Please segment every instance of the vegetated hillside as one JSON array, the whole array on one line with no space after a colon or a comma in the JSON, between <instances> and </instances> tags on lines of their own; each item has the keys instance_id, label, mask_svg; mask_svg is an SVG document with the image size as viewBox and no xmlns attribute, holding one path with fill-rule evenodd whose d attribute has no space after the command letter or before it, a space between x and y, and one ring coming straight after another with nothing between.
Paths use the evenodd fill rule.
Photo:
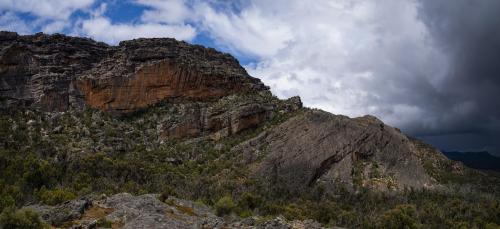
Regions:
<instances>
[{"instance_id":1,"label":"vegetated hillside","mask_svg":"<svg viewBox=\"0 0 500 229\"><path fill-rule=\"evenodd\" d=\"M450 160L459 161L463 163L467 166L471 168L485 170L489 170L493 171L500 172L500 158L492 155L485 151L479 152L463 152L443 151L443 154L447 156Z\"/></svg>"},{"instance_id":2,"label":"vegetated hillside","mask_svg":"<svg viewBox=\"0 0 500 229\"><path fill-rule=\"evenodd\" d=\"M450 160L430 146L409 137L371 116L352 118L303 107L299 97L279 100L259 80L248 75L233 57L213 50L169 39L140 39L122 42L119 46L110 46L83 38L41 34L21 36L3 31L0 35L0 94L1 98L0 133L0 224L5 226L37 221L39 215L45 224L62 227L94 225L131 228L153 224L157 228L216 227L268 228L291 227L320 227L313 220L325 226L341 226L351 228L417 228L492 227L500 225L499 179ZM131 197L123 192L141 196ZM121 214L124 208L130 211Z\"/></svg>"}]
</instances>

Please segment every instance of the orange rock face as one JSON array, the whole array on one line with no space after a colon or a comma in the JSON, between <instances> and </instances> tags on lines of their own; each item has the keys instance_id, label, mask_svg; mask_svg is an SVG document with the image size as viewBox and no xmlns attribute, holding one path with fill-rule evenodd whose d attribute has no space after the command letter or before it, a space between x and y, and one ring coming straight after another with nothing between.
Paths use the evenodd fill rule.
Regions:
<instances>
[{"instance_id":1,"label":"orange rock face","mask_svg":"<svg viewBox=\"0 0 500 229\"><path fill-rule=\"evenodd\" d=\"M131 77L118 77L103 79L88 79L77 82L76 84L79 89L84 95L86 105L105 111L116 111L124 113L130 112L147 107L160 101L167 98L182 97L196 100L205 101L235 93L242 92L247 90L243 84L236 84L228 77L221 75L212 75L200 74L181 67L178 65L168 60L164 60L155 64L142 67Z\"/></svg>"}]
</instances>

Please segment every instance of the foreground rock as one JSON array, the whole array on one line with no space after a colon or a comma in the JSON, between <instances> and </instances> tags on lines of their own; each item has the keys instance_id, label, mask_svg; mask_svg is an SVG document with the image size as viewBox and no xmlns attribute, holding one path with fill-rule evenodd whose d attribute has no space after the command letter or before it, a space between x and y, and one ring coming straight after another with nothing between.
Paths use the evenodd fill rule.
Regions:
<instances>
[{"instance_id":1,"label":"foreground rock","mask_svg":"<svg viewBox=\"0 0 500 229\"><path fill-rule=\"evenodd\" d=\"M70 201L63 204L57 206L35 205L29 206L27 207L39 213L40 217L46 222L51 225L58 226L64 225L67 222L80 219L87 209L88 210L92 205L92 202L86 198Z\"/></svg>"},{"instance_id":2,"label":"foreground rock","mask_svg":"<svg viewBox=\"0 0 500 229\"><path fill-rule=\"evenodd\" d=\"M121 193L109 197L99 198L91 202L87 200L74 200L54 207L39 205L27 207L39 213L44 221L56 227L85 228L110 227L115 228L128 228L132 229L137 228L177 229L200 228L251 228L274 229L304 229L308 228L315 229L323 228L320 224L311 220L301 221L297 220L293 221L288 221L282 217L277 217L270 220L264 220L254 217L243 219L233 216L220 217L215 215L213 209L201 204L196 203L171 197L163 202L158 199L158 195L149 194L138 196L134 196L127 193Z\"/></svg>"}]
</instances>

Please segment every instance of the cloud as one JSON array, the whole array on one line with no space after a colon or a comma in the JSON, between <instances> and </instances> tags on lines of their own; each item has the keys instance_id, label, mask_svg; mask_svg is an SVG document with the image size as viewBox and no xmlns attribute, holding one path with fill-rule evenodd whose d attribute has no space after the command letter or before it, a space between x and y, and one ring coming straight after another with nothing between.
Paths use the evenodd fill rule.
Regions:
<instances>
[{"instance_id":1,"label":"cloud","mask_svg":"<svg viewBox=\"0 0 500 229\"><path fill-rule=\"evenodd\" d=\"M434 86L444 74L442 68L446 63L445 58L437 52L429 41L429 35L426 27L418 18L417 5L415 1L403 1L389 0L378 3L366 1L316 1L312 4L302 1L261 1L257 0L246 6L237 13L217 10L207 4L197 9L203 17L202 23L216 39L243 53L250 53L258 56L260 61L247 67L252 74L263 79L279 97L288 97L292 91L300 94L306 105L321 108L332 112L356 116L372 113L394 125L408 127L415 122L425 122L420 126L430 126L439 119L438 114L428 108L428 97L435 97L438 93ZM430 117L422 121L422 116Z\"/></svg>"},{"instance_id":2,"label":"cloud","mask_svg":"<svg viewBox=\"0 0 500 229\"><path fill-rule=\"evenodd\" d=\"M20 12L29 13L40 18L49 19L61 20L65 20L69 18L74 11L80 10L89 8L94 2L94 0L66 0L62 1L56 0L0 0L0 9L13 11Z\"/></svg>"},{"instance_id":3,"label":"cloud","mask_svg":"<svg viewBox=\"0 0 500 229\"><path fill-rule=\"evenodd\" d=\"M196 28L184 22L186 18L182 15L187 13L180 12L189 10L181 1L171 0L164 1L160 0L136 0L135 4L142 4L153 8L142 12L141 17L141 22L137 23L121 23L117 24L112 22L112 20L104 15L107 9L107 4L103 3L91 12L91 17L78 23L79 30L78 33L87 35L96 40L103 41L115 45L124 40L128 40L136 38L148 38L171 37L180 40L192 40L197 34ZM171 15L171 10L175 11L179 10L176 15ZM151 18L156 14L159 14L157 19ZM167 15L163 17L160 15Z\"/></svg>"},{"instance_id":4,"label":"cloud","mask_svg":"<svg viewBox=\"0 0 500 229\"><path fill-rule=\"evenodd\" d=\"M144 11L140 19L145 22L164 23L172 23L183 24L187 20L192 20L193 13L185 3L185 1L181 0L136 0L135 3L149 7L149 9Z\"/></svg>"},{"instance_id":5,"label":"cloud","mask_svg":"<svg viewBox=\"0 0 500 229\"><path fill-rule=\"evenodd\" d=\"M13 13L11 12L6 12L2 14L0 14L0 30L9 31L17 31L17 32L22 34L26 34L30 33L32 28L22 20Z\"/></svg>"},{"instance_id":6,"label":"cloud","mask_svg":"<svg viewBox=\"0 0 500 229\"><path fill-rule=\"evenodd\" d=\"M468 119L489 124L488 119L494 120L500 117L500 108L494 98L500 94L500 66L497 62L500 58L500 30L500 18L498 14L500 7L500 2L493 0L481 1L473 4L469 1L464 0L448 1L434 1L426 0L421 2L420 17L428 27L437 45L447 56L450 62L447 75L442 81L441 91L449 98L453 98L450 102L455 106L457 113L466 114Z\"/></svg>"},{"instance_id":7,"label":"cloud","mask_svg":"<svg viewBox=\"0 0 500 229\"><path fill-rule=\"evenodd\" d=\"M110 44L117 44L119 41L137 38L144 38L173 37L180 40L192 40L196 34L196 29L188 25L167 25L156 23L132 24L113 24L108 18L102 17L96 17L82 22L81 28L83 33L97 40L106 42Z\"/></svg>"},{"instance_id":8,"label":"cloud","mask_svg":"<svg viewBox=\"0 0 500 229\"><path fill-rule=\"evenodd\" d=\"M47 33L61 32L65 29L71 27L73 22L70 18L76 11L88 11L92 6L95 0L67 0L63 1L51 0L0 0L0 11L6 11L5 15L9 15L10 18L15 17L15 22L11 21L12 25L5 29L22 33L31 33L37 31L41 31ZM28 19L17 16L19 13L23 13L31 15L34 19ZM5 18L1 18L0 23L7 23L9 19Z\"/></svg>"},{"instance_id":9,"label":"cloud","mask_svg":"<svg viewBox=\"0 0 500 229\"><path fill-rule=\"evenodd\" d=\"M97 40L106 42L110 44L116 44L123 40L128 40L136 38L172 37L173 37L179 40L192 40L196 34L196 30L192 27L188 25L166 25L153 23L139 24L114 24L108 19L104 17L99 17L83 21L82 24L82 32Z\"/></svg>"},{"instance_id":10,"label":"cloud","mask_svg":"<svg viewBox=\"0 0 500 229\"><path fill-rule=\"evenodd\" d=\"M222 46L243 54L261 57L265 57L274 55L281 49L285 48L292 37L291 28L286 24L276 18L271 21L266 16L261 8L252 5L238 14L228 11L218 10L212 5L204 3L199 3L194 6L200 27L210 34L217 43Z\"/></svg>"},{"instance_id":11,"label":"cloud","mask_svg":"<svg viewBox=\"0 0 500 229\"><path fill-rule=\"evenodd\" d=\"M474 143L481 142L482 146L500 155L500 107L497 99L500 95L500 66L498 61L500 57L500 18L498 14L500 10L500 1L492 0L477 1L457 0L445 0L439 1L421 0L419 6L419 18L424 22L433 38L437 48L447 56L449 63L445 77L441 80L440 91L448 100L444 103L444 107L449 109L443 111L451 121L449 124L453 129L462 130L462 135L468 136L472 134L477 136L473 138L463 137L449 138L447 142L454 142L469 145L469 148L476 147Z\"/></svg>"}]
</instances>

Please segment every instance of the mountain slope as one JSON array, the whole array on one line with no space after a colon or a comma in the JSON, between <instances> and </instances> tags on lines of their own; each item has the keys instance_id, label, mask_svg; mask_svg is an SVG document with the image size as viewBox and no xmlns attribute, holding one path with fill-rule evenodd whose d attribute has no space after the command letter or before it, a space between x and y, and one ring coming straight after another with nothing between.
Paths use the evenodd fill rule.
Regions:
<instances>
[{"instance_id":1,"label":"mountain slope","mask_svg":"<svg viewBox=\"0 0 500 229\"><path fill-rule=\"evenodd\" d=\"M143 39L121 42L119 46L110 46L83 38L41 34L22 36L7 32L0 32L0 173L0 210L36 203L54 206L81 196L127 192L135 194L155 193L202 202L243 218L253 215L271 216L281 214L291 219L314 219L324 224L360 227L371 225L384 228L387 221L385 214L404 212L410 218L426 216L428 200L443 204L455 199L468 209L481 212L482 224L471 220L472 215L458 209L452 211L470 222L469 226L483 226L487 223L500 223L498 216L498 179L465 167L448 159L437 150L400 132L371 116L352 118L303 107L299 97L279 100L259 80L248 75L233 57L214 50L169 39ZM445 192L455 193L455 184L475 193L471 199ZM428 222L418 218L415 224L442 225L452 216L444 215L438 221ZM362 205L361 198L373 205ZM492 201L493 205L479 206Z\"/></svg>"}]
</instances>

